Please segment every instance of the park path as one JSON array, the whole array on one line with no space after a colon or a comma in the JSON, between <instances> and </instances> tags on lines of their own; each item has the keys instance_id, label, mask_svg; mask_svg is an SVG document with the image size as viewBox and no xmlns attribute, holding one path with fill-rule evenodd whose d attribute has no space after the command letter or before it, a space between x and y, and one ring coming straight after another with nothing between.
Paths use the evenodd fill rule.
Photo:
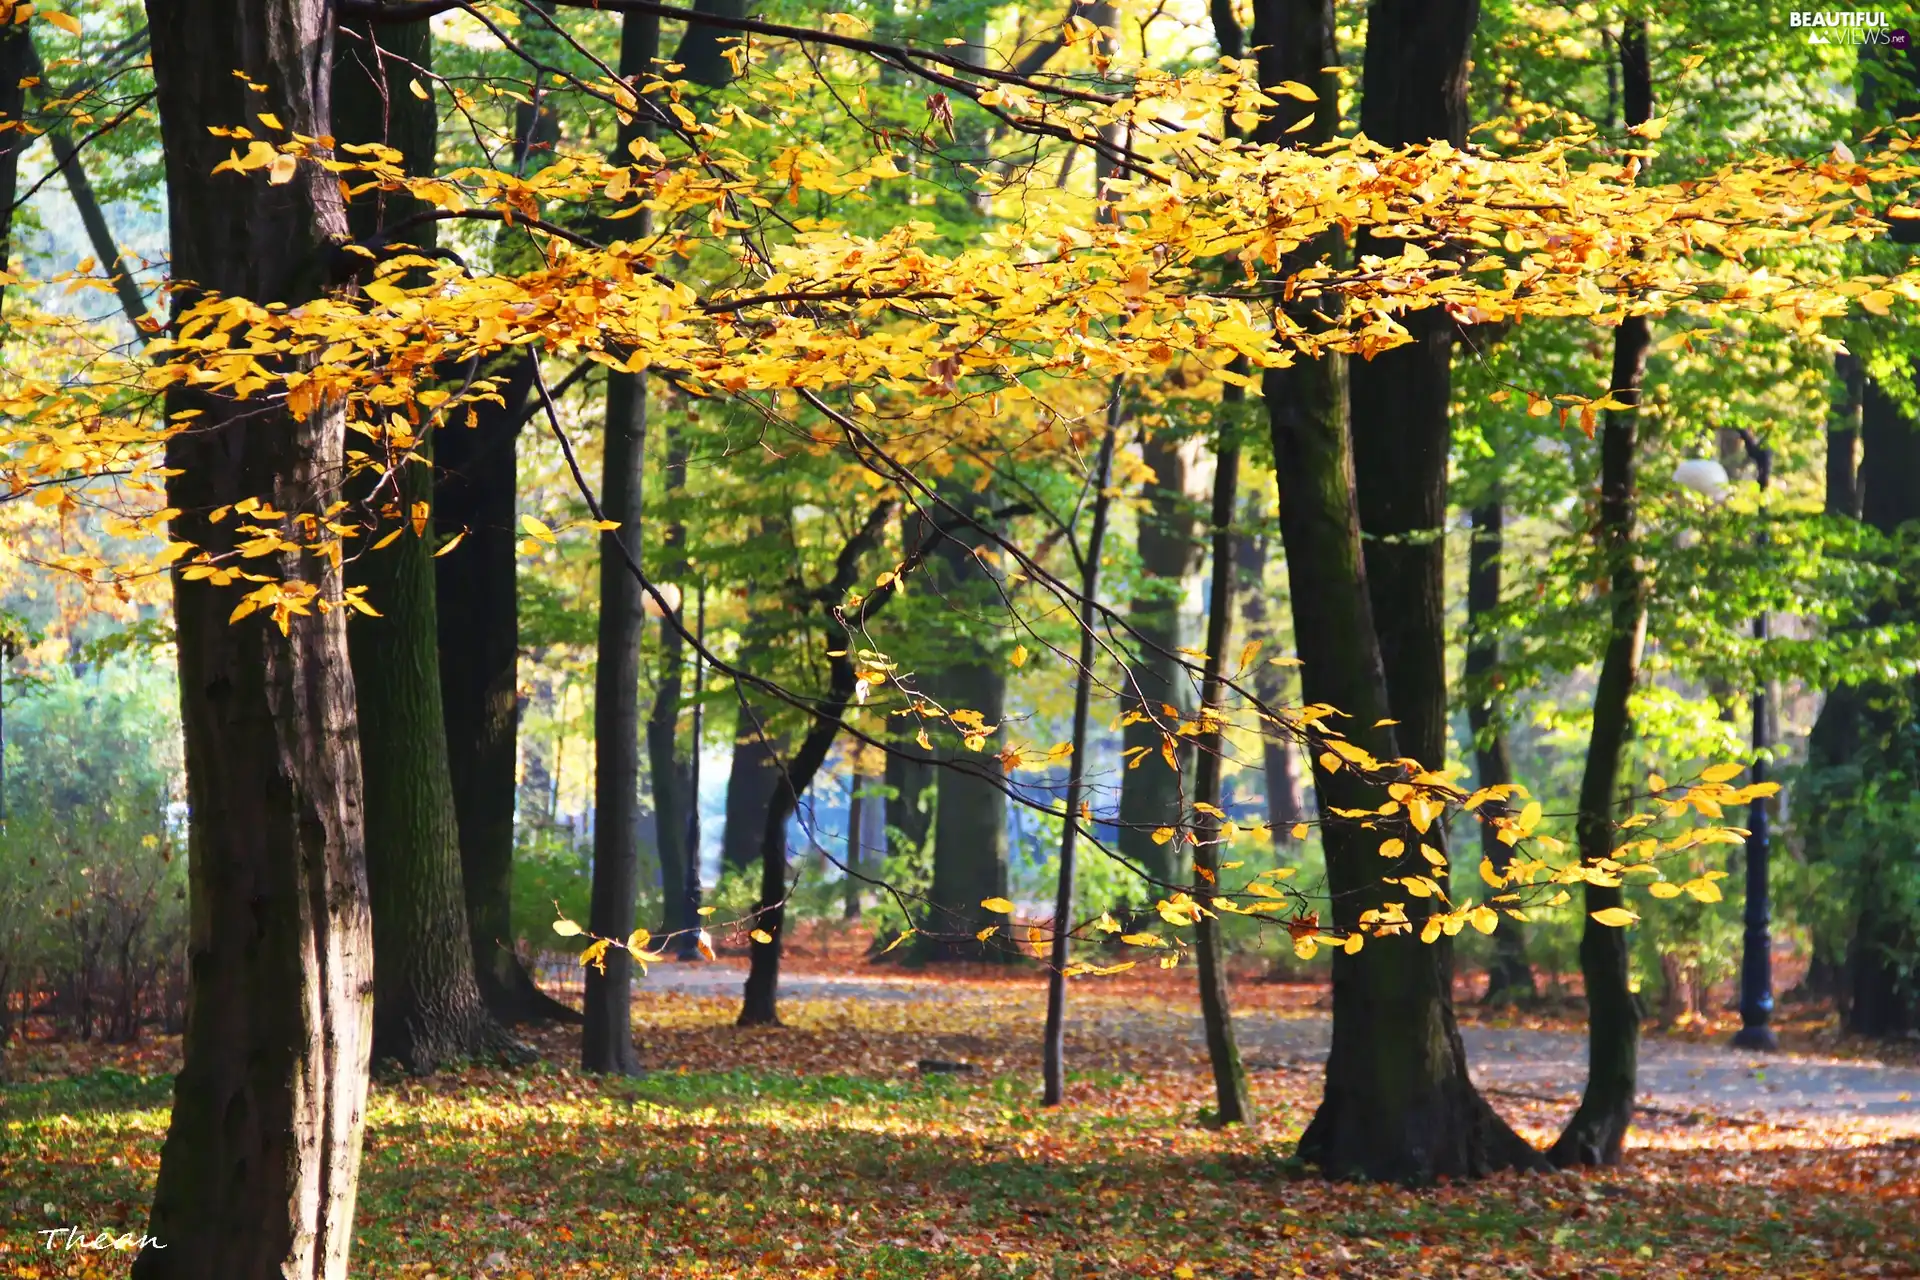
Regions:
<instances>
[{"instance_id":1,"label":"park path","mask_svg":"<svg viewBox=\"0 0 1920 1280\"><path fill-rule=\"evenodd\" d=\"M1678 1113L1779 1122L1856 1127L1884 1134L1920 1136L1920 1068L1789 1053L1760 1053L1654 1036L1641 1042L1640 1083L1642 1105ZM1480 1087L1572 1102L1585 1076L1585 1036L1561 1031L1467 1026L1462 1029L1474 1078ZM1324 1061L1332 1028L1329 1016L1316 1012L1278 1014L1250 1010L1235 1015L1244 1055L1253 1066L1316 1067ZM782 977L781 996L790 999L852 999L933 1002L962 997L976 987L905 976L793 976ZM656 965L644 981L645 990L720 997L738 996L745 970L734 965ZM1182 1035L1202 1043L1198 1013L1140 1007L1101 1007L1100 1029L1143 1038ZM1077 1016L1072 1022L1085 1026L1093 1020Z\"/></svg>"}]
</instances>

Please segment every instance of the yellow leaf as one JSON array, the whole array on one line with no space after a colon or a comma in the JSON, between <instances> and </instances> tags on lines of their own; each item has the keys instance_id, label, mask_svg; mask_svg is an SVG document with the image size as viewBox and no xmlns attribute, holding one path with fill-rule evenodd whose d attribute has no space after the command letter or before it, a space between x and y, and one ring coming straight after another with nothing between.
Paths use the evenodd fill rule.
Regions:
<instances>
[{"instance_id":1,"label":"yellow leaf","mask_svg":"<svg viewBox=\"0 0 1920 1280\"><path fill-rule=\"evenodd\" d=\"M1317 935L1307 933L1307 935L1295 937L1293 941L1293 948L1296 956L1302 959L1313 959L1317 953L1318 948Z\"/></svg>"},{"instance_id":2,"label":"yellow leaf","mask_svg":"<svg viewBox=\"0 0 1920 1280\"><path fill-rule=\"evenodd\" d=\"M430 99L430 94L418 79L412 79L409 83L409 91L417 98L424 101Z\"/></svg>"},{"instance_id":3,"label":"yellow leaf","mask_svg":"<svg viewBox=\"0 0 1920 1280\"><path fill-rule=\"evenodd\" d=\"M555 536L549 526L537 518L529 514L523 514L520 521L523 529L531 536L552 545L556 540Z\"/></svg>"},{"instance_id":4,"label":"yellow leaf","mask_svg":"<svg viewBox=\"0 0 1920 1280\"><path fill-rule=\"evenodd\" d=\"M885 954L900 946L909 937L916 931L910 928L898 934L880 954Z\"/></svg>"},{"instance_id":5,"label":"yellow leaf","mask_svg":"<svg viewBox=\"0 0 1920 1280\"><path fill-rule=\"evenodd\" d=\"M716 958L710 935L704 928L697 932L695 941L697 950L706 960L711 961Z\"/></svg>"},{"instance_id":6,"label":"yellow leaf","mask_svg":"<svg viewBox=\"0 0 1920 1280\"><path fill-rule=\"evenodd\" d=\"M697 909L697 914L702 917L708 917L715 913L716 907L710 906L703 906Z\"/></svg>"},{"instance_id":7,"label":"yellow leaf","mask_svg":"<svg viewBox=\"0 0 1920 1280\"><path fill-rule=\"evenodd\" d=\"M1173 839L1175 832L1173 827L1162 826L1151 833L1152 840L1158 845L1165 845Z\"/></svg>"},{"instance_id":8,"label":"yellow leaf","mask_svg":"<svg viewBox=\"0 0 1920 1280\"><path fill-rule=\"evenodd\" d=\"M606 968L604 958L610 943L607 939L597 939L580 954L580 964L583 969L590 966L604 973Z\"/></svg>"},{"instance_id":9,"label":"yellow leaf","mask_svg":"<svg viewBox=\"0 0 1920 1280\"><path fill-rule=\"evenodd\" d=\"M39 16L64 31L76 36L82 34L82 25L77 19L67 14L49 10L40 12Z\"/></svg>"},{"instance_id":10,"label":"yellow leaf","mask_svg":"<svg viewBox=\"0 0 1920 1280\"><path fill-rule=\"evenodd\" d=\"M1011 913L1015 905L1010 901L1001 897L991 897L981 901L980 906L989 911L997 913Z\"/></svg>"},{"instance_id":11,"label":"yellow leaf","mask_svg":"<svg viewBox=\"0 0 1920 1280\"><path fill-rule=\"evenodd\" d=\"M581 926L570 919L563 918L553 921L553 930L557 935L565 937L581 935L583 931Z\"/></svg>"},{"instance_id":12,"label":"yellow leaf","mask_svg":"<svg viewBox=\"0 0 1920 1280\"><path fill-rule=\"evenodd\" d=\"M770 945L773 941L773 935L765 930L757 928L751 931L750 936L753 941L765 945Z\"/></svg>"},{"instance_id":13,"label":"yellow leaf","mask_svg":"<svg viewBox=\"0 0 1920 1280\"><path fill-rule=\"evenodd\" d=\"M1685 882L1681 887L1696 900L1709 903L1722 901L1722 894L1717 884L1713 880L1702 877Z\"/></svg>"},{"instance_id":14,"label":"yellow leaf","mask_svg":"<svg viewBox=\"0 0 1920 1280\"><path fill-rule=\"evenodd\" d=\"M1275 93L1306 102L1319 102L1318 94L1310 88L1298 82L1287 80L1267 88L1267 92Z\"/></svg>"},{"instance_id":15,"label":"yellow leaf","mask_svg":"<svg viewBox=\"0 0 1920 1280\"><path fill-rule=\"evenodd\" d=\"M291 181L297 171L297 157L281 153L274 159L268 169L268 178L270 185L283 185Z\"/></svg>"},{"instance_id":16,"label":"yellow leaf","mask_svg":"<svg viewBox=\"0 0 1920 1280\"><path fill-rule=\"evenodd\" d=\"M1268 660L1268 665L1287 667L1296 667L1304 665L1302 660L1296 657L1282 655Z\"/></svg>"},{"instance_id":17,"label":"yellow leaf","mask_svg":"<svg viewBox=\"0 0 1920 1280\"><path fill-rule=\"evenodd\" d=\"M1306 838L1309 833L1309 825L1303 822L1297 823L1291 828L1291 837L1297 840Z\"/></svg>"},{"instance_id":18,"label":"yellow leaf","mask_svg":"<svg viewBox=\"0 0 1920 1280\"><path fill-rule=\"evenodd\" d=\"M1358 932L1354 932L1348 936L1341 949L1346 953L1350 955L1358 953L1364 945L1364 935Z\"/></svg>"},{"instance_id":19,"label":"yellow leaf","mask_svg":"<svg viewBox=\"0 0 1920 1280\"><path fill-rule=\"evenodd\" d=\"M1428 918L1421 930L1420 939L1423 944L1430 944L1440 937L1444 929L1444 923L1442 917L1434 916Z\"/></svg>"},{"instance_id":20,"label":"yellow leaf","mask_svg":"<svg viewBox=\"0 0 1920 1280\"><path fill-rule=\"evenodd\" d=\"M854 405L866 413L872 414L877 412L877 406L870 396L865 391L856 391L852 397Z\"/></svg>"},{"instance_id":21,"label":"yellow leaf","mask_svg":"<svg viewBox=\"0 0 1920 1280\"><path fill-rule=\"evenodd\" d=\"M1652 793L1658 795L1667 789L1668 784L1664 778L1656 773L1648 775L1647 784L1648 790Z\"/></svg>"},{"instance_id":22,"label":"yellow leaf","mask_svg":"<svg viewBox=\"0 0 1920 1280\"><path fill-rule=\"evenodd\" d=\"M1703 770L1701 777L1706 783L1718 783L1727 781L1744 771L1745 765L1737 763L1723 763L1715 765Z\"/></svg>"},{"instance_id":23,"label":"yellow leaf","mask_svg":"<svg viewBox=\"0 0 1920 1280\"><path fill-rule=\"evenodd\" d=\"M1120 931L1121 927L1117 921L1107 912L1103 912L1099 918L1094 922L1095 927L1105 933L1116 933Z\"/></svg>"},{"instance_id":24,"label":"yellow leaf","mask_svg":"<svg viewBox=\"0 0 1920 1280\"><path fill-rule=\"evenodd\" d=\"M1391 838L1382 842L1379 848L1379 855L1385 857L1398 857L1405 851L1405 842L1399 838Z\"/></svg>"},{"instance_id":25,"label":"yellow leaf","mask_svg":"<svg viewBox=\"0 0 1920 1280\"><path fill-rule=\"evenodd\" d=\"M629 951L638 952L645 951L651 940L650 933L644 929L636 929L629 935L626 946Z\"/></svg>"},{"instance_id":26,"label":"yellow leaf","mask_svg":"<svg viewBox=\"0 0 1920 1280\"><path fill-rule=\"evenodd\" d=\"M1666 881L1659 881L1648 884L1647 889L1652 896L1658 899L1670 899L1681 895L1682 889L1680 885Z\"/></svg>"},{"instance_id":27,"label":"yellow leaf","mask_svg":"<svg viewBox=\"0 0 1920 1280\"><path fill-rule=\"evenodd\" d=\"M370 549L375 551L383 549L399 538L403 530L397 528L389 532L374 543Z\"/></svg>"},{"instance_id":28,"label":"yellow leaf","mask_svg":"<svg viewBox=\"0 0 1920 1280\"><path fill-rule=\"evenodd\" d=\"M464 529L457 533L433 553L436 558L448 554L458 546L463 539L466 531Z\"/></svg>"},{"instance_id":29,"label":"yellow leaf","mask_svg":"<svg viewBox=\"0 0 1920 1280\"><path fill-rule=\"evenodd\" d=\"M1120 941L1128 945L1151 947L1164 947L1168 945L1166 941L1158 935L1147 933L1122 934Z\"/></svg>"},{"instance_id":30,"label":"yellow leaf","mask_svg":"<svg viewBox=\"0 0 1920 1280\"><path fill-rule=\"evenodd\" d=\"M1315 113L1309 113L1285 129L1285 133L1290 134L1299 132L1308 128L1314 123Z\"/></svg>"},{"instance_id":31,"label":"yellow leaf","mask_svg":"<svg viewBox=\"0 0 1920 1280\"><path fill-rule=\"evenodd\" d=\"M1498 913L1490 907L1481 905L1473 908L1469 914L1468 919L1475 929L1484 934L1491 934L1495 930L1498 920Z\"/></svg>"},{"instance_id":32,"label":"yellow leaf","mask_svg":"<svg viewBox=\"0 0 1920 1280\"><path fill-rule=\"evenodd\" d=\"M1238 661L1238 668L1244 670L1257 656L1263 646L1263 642L1256 640L1248 643L1244 646Z\"/></svg>"},{"instance_id":33,"label":"yellow leaf","mask_svg":"<svg viewBox=\"0 0 1920 1280\"><path fill-rule=\"evenodd\" d=\"M1639 917L1631 910L1621 907L1610 907L1591 913L1591 917L1595 922L1608 927L1624 927L1637 921Z\"/></svg>"},{"instance_id":34,"label":"yellow leaf","mask_svg":"<svg viewBox=\"0 0 1920 1280\"><path fill-rule=\"evenodd\" d=\"M1009 656L1009 660L1015 668L1023 667L1028 657L1028 651L1024 645L1017 645Z\"/></svg>"},{"instance_id":35,"label":"yellow leaf","mask_svg":"<svg viewBox=\"0 0 1920 1280\"><path fill-rule=\"evenodd\" d=\"M1479 871L1482 879L1490 886L1496 888L1504 887L1508 879L1496 870L1491 860L1484 857L1480 860Z\"/></svg>"},{"instance_id":36,"label":"yellow leaf","mask_svg":"<svg viewBox=\"0 0 1920 1280\"><path fill-rule=\"evenodd\" d=\"M991 925L979 931L975 936L977 940L984 941L988 939L998 931L999 925Z\"/></svg>"},{"instance_id":37,"label":"yellow leaf","mask_svg":"<svg viewBox=\"0 0 1920 1280\"><path fill-rule=\"evenodd\" d=\"M283 125L275 114L268 112L260 112L257 117L261 124L270 129L277 130L283 129Z\"/></svg>"}]
</instances>

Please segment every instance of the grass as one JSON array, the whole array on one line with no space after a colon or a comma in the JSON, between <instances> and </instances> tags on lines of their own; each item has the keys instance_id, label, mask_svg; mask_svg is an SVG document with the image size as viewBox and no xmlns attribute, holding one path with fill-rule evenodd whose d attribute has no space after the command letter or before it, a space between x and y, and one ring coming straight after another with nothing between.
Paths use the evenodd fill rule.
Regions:
<instances>
[{"instance_id":1,"label":"grass","mask_svg":"<svg viewBox=\"0 0 1920 1280\"><path fill-rule=\"evenodd\" d=\"M517 1072L476 1066L428 1079L377 1082L369 1112L354 1273L372 1277L733 1277L1432 1276L1902 1275L1920 1258L1920 1145L1840 1132L1657 1120L1637 1132L1629 1166L1601 1173L1513 1176L1423 1190L1328 1184L1303 1174L1287 1159L1318 1093L1315 1070L1275 1066L1254 1074L1259 1123L1226 1133L1200 1125L1206 1079L1185 1046L1123 1043L1090 1029L1076 1038L1068 1106L1052 1113L1036 1105L1031 998L973 987L949 1004L820 1001L789 1008L790 1028L742 1033L724 1025L731 1002L646 996L635 1006L651 1074L635 1081L583 1078L564 1067L577 1043L559 1031L538 1038L546 1061ZM15 1083L0 1090L0 1274L35 1279L123 1274L126 1254L46 1251L34 1232L55 1226L138 1232L163 1138L170 1085L150 1055L133 1066L79 1053L58 1064L15 1058ZM1544 1141L1559 1117L1552 1107L1499 1100L1528 1136ZM924 1076L911 1066L921 1056L977 1062L979 1072Z\"/></svg>"}]
</instances>

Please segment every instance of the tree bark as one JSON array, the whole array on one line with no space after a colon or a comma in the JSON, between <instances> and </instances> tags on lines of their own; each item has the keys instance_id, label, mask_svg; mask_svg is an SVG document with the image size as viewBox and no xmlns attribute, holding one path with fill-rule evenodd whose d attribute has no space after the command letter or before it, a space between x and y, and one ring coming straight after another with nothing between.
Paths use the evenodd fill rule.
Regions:
<instances>
[{"instance_id":1,"label":"tree bark","mask_svg":"<svg viewBox=\"0 0 1920 1280\"><path fill-rule=\"evenodd\" d=\"M713 26L689 22L673 59L684 66L683 77L694 84L714 89L723 88L735 78L736 72L726 53L728 47L742 48L738 35ZM750 8L749 0L695 0L691 7L697 12L735 19L745 18Z\"/></svg>"},{"instance_id":2,"label":"tree bark","mask_svg":"<svg viewBox=\"0 0 1920 1280\"><path fill-rule=\"evenodd\" d=\"M1234 537L1232 527L1239 473L1239 447L1225 438L1217 451L1212 506L1212 577L1200 713L1206 726L1197 741L1192 897L1206 910L1197 920L1195 946L1203 1024L1216 1091L1215 1120L1222 1125L1245 1123L1251 1119L1247 1082L1233 1027L1219 919L1211 913L1220 870L1221 821L1215 814L1220 810L1223 739L1218 725L1225 714L1223 672L1233 613Z\"/></svg>"},{"instance_id":3,"label":"tree bark","mask_svg":"<svg viewBox=\"0 0 1920 1280\"><path fill-rule=\"evenodd\" d=\"M1490 1109L1471 1084L1451 1003L1450 968L1444 952L1401 934L1369 938L1360 952L1333 956L1334 1024L1323 1099L1299 1146L1299 1156L1331 1176L1418 1183L1441 1177L1476 1176L1506 1167L1540 1168L1540 1157ZM1344 360L1328 357L1266 372L1263 381L1280 492L1280 519L1305 702L1332 704L1352 718L1340 721L1352 740L1378 758L1393 759L1400 751L1388 713L1388 696L1360 536ZM1380 792L1346 768L1332 773L1320 765L1314 773L1335 927L1342 932L1358 929L1360 914L1385 901L1381 876L1413 873L1412 861L1390 862L1376 852L1381 836L1333 816L1333 808L1377 808ZM1265 0L1256 7L1252 44L1272 50L1260 64L1263 84L1291 78L1315 89L1324 105L1338 101L1337 55L1332 5L1324 0ZM1331 112L1319 113L1299 136L1310 142L1330 135L1338 123ZM1282 130L1307 104L1279 106L1261 132ZM1430 900L1414 899L1406 907L1417 931ZM1342 253L1336 239L1309 248L1314 256Z\"/></svg>"},{"instance_id":4,"label":"tree bark","mask_svg":"<svg viewBox=\"0 0 1920 1280\"><path fill-rule=\"evenodd\" d=\"M10 24L0 28L0 123L16 126L0 131L0 275L10 271L12 242L11 234L18 192L19 157L33 136L17 124L25 118L26 93L24 83L37 59L27 24ZM6 284L0 281L0 317L4 316Z\"/></svg>"},{"instance_id":5,"label":"tree bark","mask_svg":"<svg viewBox=\"0 0 1920 1280\"><path fill-rule=\"evenodd\" d=\"M1183 778L1161 755L1162 744L1192 703L1177 650L1190 644L1182 623L1187 578L1196 570L1201 546L1196 537L1194 505L1187 494L1187 463L1178 446L1163 435L1143 445L1144 460L1156 477L1142 486L1146 507L1139 517L1138 544L1143 589L1130 604L1128 622L1139 637L1122 696L1123 744L1130 765L1138 757L1140 764L1121 773L1118 846L1121 857L1145 869L1160 886L1172 883L1171 846L1153 841L1153 831L1182 822ZM1183 744L1175 758L1185 764L1190 755ZM1149 901L1166 890L1148 887Z\"/></svg>"},{"instance_id":6,"label":"tree bark","mask_svg":"<svg viewBox=\"0 0 1920 1280\"><path fill-rule=\"evenodd\" d=\"M1110 503L1108 492L1120 413L1119 386L1116 382L1097 464L1092 481L1094 496L1089 535L1081 566L1081 589L1077 618L1079 634L1069 760L1047 982L1047 1008L1043 1034L1043 1105L1056 1106L1064 1100L1066 969L1069 964L1073 927L1075 860L1085 769L1085 750L1091 698L1096 635L1095 603Z\"/></svg>"},{"instance_id":7,"label":"tree bark","mask_svg":"<svg viewBox=\"0 0 1920 1280\"><path fill-rule=\"evenodd\" d=\"M649 389L646 373L609 370L606 397L602 514L619 527L603 531L599 551L599 609L595 687L595 816L590 931L601 938L627 939L635 930L637 905L640 757L642 733L638 689L645 615L640 584L626 563L621 545L638 557L643 543L643 490ZM583 1071L630 1075L640 1071L631 1028L632 954L625 947L612 947L584 976ZM653 14L628 13L623 20L619 70L624 78L651 73L659 45L659 18ZM679 815L667 813L657 825L663 861L681 833L667 828ZM668 770L661 782L670 797L673 790L671 723L666 727ZM626 125L620 144L639 134L637 125Z\"/></svg>"},{"instance_id":8,"label":"tree bark","mask_svg":"<svg viewBox=\"0 0 1920 1280\"><path fill-rule=\"evenodd\" d=\"M349 490L370 523L346 575L382 616L361 619L348 632L358 700L367 826L367 867L376 952L374 1042L375 1059L397 1061L412 1073L428 1074L450 1060L517 1047L486 1008L478 987L464 896L436 646L438 627L430 524L418 525L413 511L431 506L433 477L424 458L401 462L397 452L386 467L349 479ZM433 103L416 98L408 89L417 67L431 65L430 27L422 23L362 25L341 32L334 72L335 133L346 143L379 142L400 150L412 175L432 173L437 119ZM350 229L363 242L419 211L414 200L385 193L368 193L348 209ZM398 531L398 539L378 552L369 547L388 531ZM431 244L431 224L408 235Z\"/></svg>"},{"instance_id":9,"label":"tree bark","mask_svg":"<svg viewBox=\"0 0 1920 1280\"><path fill-rule=\"evenodd\" d=\"M1010 959L1017 953L974 938L980 930L1005 920L979 906L985 898L1006 896L1010 888L1005 794L1000 787L1000 765L992 751L969 751L950 726L936 741L933 757L937 770L938 801L933 824L933 862L928 927L918 954L930 959ZM1006 679L1001 659L976 640L954 637L955 651L990 656L952 661L941 668L935 689L947 709L976 711L989 728L1004 720ZM985 534L955 518L951 529L930 531L926 551L943 597L974 601L987 608L989 569L974 553L985 544ZM989 518L977 502L971 512L983 524Z\"/></svg>"},{"instance_id":10,"label":"tree bark","mask_svg":"<svg viewBox=\"0 0 1920 1280\"><path fill-rule=\"evenodd\" d=\"M350 1245L371 1047L372 949L364 863L361 772L344 614L339 608L288 617L284 633L264 614L229 623L238 594L186 576L185 561L172 571L190 817L189 1018L148 1232L166 1248L145 1247L133 1265L141 1280L219 1276L226 1280L345 1280ZM274 187L259 174L214 175L230 144L207 128L245 123L263 108L310 137L331 134L332 12L317 0L151 0L148 11L167 180L177 316L204 289L265 303L301 304L323 287L333 246L348 238L337 182L314 161L302 161L292 181ZM167 444L172 537L227 555L246 534L207 518L212 509L255 497L290 515L324 511L336 497L345 436L341 406L321 405L304 418L174 385L167 394L168 412L200 411L195 427ZM337 603L341 578L323 554L284 558L277 570ZM268 88L254 94L235 72Z\"/></svg>"},{"instance_id":11,"label":"tree bark","mask_svg":"<svg viewBox=\"0 0 1920 1280\"><path fill-rule=\"evenodd\" d=\"M1606 411L1601 440L1601 505L1597 536L1607 577L1609 620L1607 641L1595 690L1592 724L1580 791L1577 831L1583 861L1590 864L1610 856L1615 835L1614 810L1620 765L1630 725L1629 700L1637 678L1646 625L1645 585L1635 548L1637 416L1651 332L1644 316L1623 318L1616 328L1609 393L1630 408ZM1598 924L1593 913L1622 906L1623 887L1583 884L1584 919L1579 950L1589 1021L1589 1076L1580 1106L1547 1155L1556 1166L1619 1164L1635 1101L1640 1010L1630 987L1629 937L1625 929ZM1627 18L1618 42L1626 124L1637 125L1651 117L1652 101L1645 20Z\"/></svg>"},{"instance_id":12,"label":"tree bark","mask_svg":"<svg viewBox=\"0 0 1920 1280\"><path fill-rule=\"evenodd\" d=\"M1467 707L1473 733L1478 787L1507 785L1513 781L1498 693L1500 650L1493 617L1501 604L1504 507L1497 491L1473 511L1473 536L1469 551L1468 604L1468 638L1464 669L1469 685L1476 690ZM1526 949L1524 926L1519 920L1502 919L1494 935L1494 957L1488 968L1487 1003L1534 999L1539 994ZM1497 874L1504 874L1511 860L1511 848L1498 839L1498 831L1490 824L1481 823L1481 855Z\"/></svg>"},{"instance_id":13,"label":"tree bark","mask_svg":"<svg viewBox=\"0 0 1920 1280\"><path fill-rule=\"evenodd\" d=\"M770 708L754 701L744 690L739 691L735 743L730 763L720 861L724 870L748 871L759 865L766 813L778 788L778 776L786 738L772 729ZM764 647L750 640L743 642L740 665L751 672L765 653Z\"/></svg>"},{"instance_id":14,"label":"tree bark","mask_svg":"<svg viewBox=\"0 0 1920 1280\"><path fill-rule=\"evenodd\" d=\"M678 626L684 624L684 606L673 616L660 619L661 674L646 729L649 769L652 783L663 894L662 927L677 953L690 950L697 923L698 863L696 797L693 793L690 763L679 760L677 738L683 695L683 676L686 648ZM684 486L687 461L685 446L668 430L666 488L669 499ZM676 557L675 578L684 577L686 565L679 552L685 542L685 527L677 521L668 526L663 542ZM700 750L696 736L693 752Z\"/></svg>"},{"instance_id":15,"label":"tree bark","mask_svg":"<svg viewBox=\"0 0 1920 1280\"><path fill-rule=\"evenodd\" d=\"M1839 385L1826 432L1827 450L1825 470L1825 510L1828 515L1858 519L1861 515L1861 486L1857 467L1864 388L1864 373L1857 357L1842 352L1834 357L1835 374Z\"/></svg>"}]
</instances>

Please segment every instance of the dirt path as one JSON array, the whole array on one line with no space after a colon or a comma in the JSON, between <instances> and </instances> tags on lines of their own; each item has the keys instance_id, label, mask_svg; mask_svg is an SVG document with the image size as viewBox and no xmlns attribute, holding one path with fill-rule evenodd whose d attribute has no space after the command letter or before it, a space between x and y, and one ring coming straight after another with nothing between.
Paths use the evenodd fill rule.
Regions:
<instances>
[{"instance_id":1,"label":"dirt path","mask_svg":"<svg viewBox=\"0 0 1920 1280\"><path fill-rule=\"evenodd\" d=\"M1818 1125L1840 1124L1890 1135L1920 1135L1920 1069L1787 1053L1767 1054L1649 1036L1641 1048L1640 1084L1642 1104L1678 1113ZM1464 1027L1473 1076L1482 1087L1572 1102L1585 1074L1585 1038L1564 1031ZM1315 1012L1281 1015L1256 1011L1236 1015L1244 1055L1255 1065L1314 1067L1324 1060L1332 1025L1327 1015ZM932 1001L960 998L976 987L914 976L795 976L782 978L781 996L793 1000L844 999ZM1105 1002L1092 1006L1103 1031L1148 1039L1180 1035L1200 1043L1202 1026L1196 1013L1146 1007L1119 1008ZM649 991L731 998L739 994L745 971L733 965L656 965L643 984ZM1082 1012L1071 1020L1084 1026L1093 1018Z\"/></svg>"}]
</instances>

